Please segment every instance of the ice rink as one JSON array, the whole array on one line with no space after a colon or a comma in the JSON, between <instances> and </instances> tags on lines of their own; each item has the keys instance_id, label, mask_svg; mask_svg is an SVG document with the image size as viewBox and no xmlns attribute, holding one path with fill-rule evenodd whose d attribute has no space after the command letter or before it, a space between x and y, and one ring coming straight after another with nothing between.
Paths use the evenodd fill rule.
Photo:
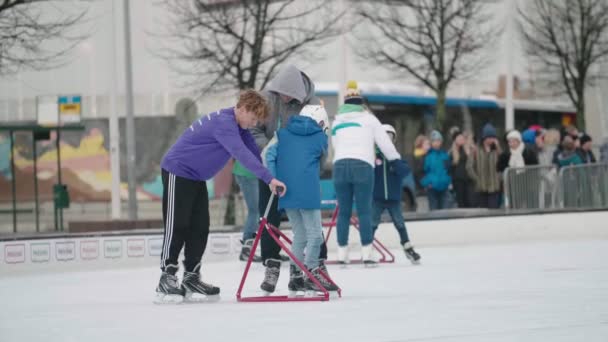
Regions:
<instances>
[{"instance_id":1,"label":"ice rink","mask_svg":"<svg viewBox=\"0 0 608 342\"><path fill-rule=\"evenodd\" d=\"M77 271L58 274L49 273L8 276L0 280L0 342L25 341L270 341L379 341L386 342L409 341L603 341L608 341L608 240L569 241L526 242L496 245L419 248L423 264L413 267L400 253L395 264L385 264L373 269L365 269L359 265L350 265L345 269L330 265L330 273L343 290L343 298L324 302L300 303L236 303L235 294L244 264L237 262L216 262L205 265L203 278L221 287L222 297L220 302L159 306L151 303L160 271L154 267L108 270ZM263 268L257 264L247 284L247 294L257 294ZM285 292L289 269L283 266L280 287Z\"/></svg>"}]
</instances>

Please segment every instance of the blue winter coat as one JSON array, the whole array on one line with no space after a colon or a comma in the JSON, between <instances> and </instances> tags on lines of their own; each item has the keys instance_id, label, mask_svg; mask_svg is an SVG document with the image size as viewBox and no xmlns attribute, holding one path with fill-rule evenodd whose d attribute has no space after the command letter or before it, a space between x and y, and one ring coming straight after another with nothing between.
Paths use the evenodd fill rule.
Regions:
<instances>
[{"instance_id":1,"label":"blue winter coat","mask_svg":"<svg viewBox=\"0 0 608 342\"><path fill-rule=\"evenodd\" d=\"M400 201L402 193L402 179L412 171L404 160L399 159L392 161L388 161L382 153L378 152L376 154L375 166L374 189L374 200L395 201Z\"/></svg>"},{"instance_id":2,"label":"blue winter coat","mask_svg":"<svg viewBox=\"0 0 608 342\"><path fill-rule=\"evenodd\" d=\"M442 150L430 149L425 158L424 165L424 176L421 181L421 185L427 189L430 185L434 191L446 191L451 183L451 178L448 172L450 163L450 158L447 152Z\"/></svg>"},{"instance_id":3,"label":"blue winter coat","mask_svg":"<svg viewBox=\"0 0 608 342\"><path fill-rule=\"evenodd\" d=\"M328 147L328 138L315 121L311 118L298 115L290 117L287 127L279 130L277 134L278 142L268 150L266 157L269 169L276 171L276 178L284 182L287 187L287 192L279 201L279 209L320 209L321 205L320 176L320 162Z\"/></svg>"}]
</instances>

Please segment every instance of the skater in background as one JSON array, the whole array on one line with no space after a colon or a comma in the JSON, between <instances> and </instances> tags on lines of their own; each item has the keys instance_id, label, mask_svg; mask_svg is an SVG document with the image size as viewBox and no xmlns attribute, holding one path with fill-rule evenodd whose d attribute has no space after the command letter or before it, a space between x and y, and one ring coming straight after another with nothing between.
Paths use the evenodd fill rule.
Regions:
<instances>
[{"instance_id":1,"label":"skater in background","mask_svg":"<svg viewBox=\"0 0 608 342\"><path fill-rule=\"evenodd\" d=\"M403 178L411 172L405 161L397 159L389 163L383 154L377 148L376 153L374 183L372 210L372 227L374 235L380 223L382 213L386 210L390 215L393 223L400 236L400 243L407 258L414 264L419 264L420 256L414 249L410 240L401 209L402 190L401 186ZM384 123L383 127L391 139L393 143L396 141L396 132L393 126Z\"/></svg>"},{"instance_id":2,"label":"skater in background","mask_svg":"<svg viewBox=\"0 0 608 342\"><path fill-rule=\"evenodd\" d=\"M421 181L421 185L426 189L428 197L430 210L439 210L448 208L449 195L448 190L451 184L451 178L449 174L450 160L448 153L441 148L443 142L443 138L440 132L433 130L430 135L431 147L426 156L424 162L424 176Z\"/></svg>"},{"instance_id":3,"label":"skater in background","mask_svg":"<svg viewBox=\"0 0 608 342\"><path fill-rule=\"evenodd\" d=\"M350 222L354 199L359 220L360 236L362 248L362 259L365 265L372 266L378 263L372 257L373 231L371 225L371 215L374 179L375 146L377 145L386 158L390 162L401 158L379 120L363 106L363 100L359 93L356 82L349 81L345 103L340 107L332 128L332 142L334 151L333 168L333 177L339 209L337 221L338 251L338 262L342 264L348 263L348 242Z\"/></svg>"},{"instance_id":4,"label":"skater in background","mask_svg":"<svg viewBox=\"0 0 608 342\"><path fill-rule=\"evenodd\" d=\"M165 225L161 263L162 272L157 289L157 302L181 302L185 299L193 301L204 300L209 296L218 295L221 290L217 287L203 282L200 277L201 260L205 250L209 233L209 205L206 180L210 179L222 169L231 157L239 161L265 183L273 193L279 185L286 189L284 184L275 178L262 164L255 141L247 129L253 127L258 121L262 121L268 116L268 106L264 97L256 91L246 90L240 94L236 107L221 109L202 117L191 124L182 134L166 154L161 162L163 186L163 218ZM183 247L184 251L184 274L180 287L176 274L178 270L178 258Z\"/></svg>"},{"instance_id":5,"label":"skater in background","mask_svg":"<svg viewBox=\"0 0 608 342\"><path fill-rule=\"evenodd\" d=\"M252 247L255 235L258 228L258 221L260 217L258 205L259 195L259 182L256 176L244 167L240 162L236 161L234 164L233 171L234 178L238 185L243 195L247 209L247 215L246 220L243 226L242 239L241 241L243 245L239 256L239 260L244 261L248 260ZM255 255L253 261L256 262L261 262L261 257Z\"/></svg>"},{"instance_id":6,"label":"skater in background","mask_svg":"<svg viewBox=\"0 0 608 342\"><path fill-rule=\"evenodd\" d=\"M320 105L320 100L315 95L314 84L306 74L292 65L288 65L279 72L262 92L269 104L270 108L268 117L250 130L255 139L258 148L262 151L280 128L286 127L290 117L299 114L304 106L309 104ZM262 284L269 284L279 278L281 262L289 259L280 255L280 247L264 229L261 238L261 251L262 261L265 266L265 277ZM260 181L259 186L259 212L263 213L271 195L267 185ZM279 229L281 218L276 201L272 204L267 218L269 223ZM321 259L326 260L327 249L323 240L321 248ZM323 262L320 267L325 270Z\"/></svg>"},{"instance_id":7,"label":"skater in background","mask_svg":"<svg viewBox=\"0 0 608 342\"><path fill-rule=\"evenodd\" d=\"M337 291L338 287L323 277L319 259L320 247L323 241L321 216L320 169L322 157L327 154L328 142L327 134L329 126L327 113L321 105L306 105L299 115L290 117L287 126L278 131L276 139L271 140L271 145L267 149L264 157L269 169L277 177L281 177L291 191L279 200L279 209L285 209L294 233L292 251L295 257L302 262L324 288L328 291ZM290 280L288 286L290 292L307 291L323 291L310 279L306 277L292 259L290 267ZM262 283L261 288L267 292L275 292L276 280Z\"/></svg>"}]
</instances>

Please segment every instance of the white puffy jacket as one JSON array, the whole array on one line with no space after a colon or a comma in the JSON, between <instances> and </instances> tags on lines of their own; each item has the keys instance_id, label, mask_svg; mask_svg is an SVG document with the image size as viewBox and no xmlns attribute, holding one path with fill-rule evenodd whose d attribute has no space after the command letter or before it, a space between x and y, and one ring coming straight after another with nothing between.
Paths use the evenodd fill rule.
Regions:
<instances>
[{"instance_id":1,"label":"white puffy jacket","mask_svg":"<svg viewBox=\"0 0 608 342\"><path fill-rule=\"evenodd\" d=\"M375 154L375 147L376 145L389 161L401 158L391 140L379 120L360 105L344 104L339 109L338 114L332 125L332 144L334 152L333 162L343 159L354 159L361 160L368 163L374 168Z\"/></svg>"}]
</instances>

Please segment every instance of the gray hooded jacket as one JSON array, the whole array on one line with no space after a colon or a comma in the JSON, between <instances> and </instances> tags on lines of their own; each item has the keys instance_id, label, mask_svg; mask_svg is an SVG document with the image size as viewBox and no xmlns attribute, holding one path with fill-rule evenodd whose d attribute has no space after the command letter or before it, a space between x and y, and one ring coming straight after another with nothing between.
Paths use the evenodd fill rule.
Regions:
<instances>
[{"instance_id":1,"label":"gray hooded jacket","mask_svg":"<svg viewBox=\"0 0 608 342\"><path fill-rule=\"evenodd\" d=\"M269 102L270 110L269 116L265 122L250 130L261 152L278 129L286 126L289 120L292 115L298 115L303 107L308 104L318 105L321 101L314 95L315 91L313 83L307 75L292 65L288 65L277 74L262 92ZM285 103L280 97L280 93L294 98L289 103Z\"/></svg>"}]
</instances>

